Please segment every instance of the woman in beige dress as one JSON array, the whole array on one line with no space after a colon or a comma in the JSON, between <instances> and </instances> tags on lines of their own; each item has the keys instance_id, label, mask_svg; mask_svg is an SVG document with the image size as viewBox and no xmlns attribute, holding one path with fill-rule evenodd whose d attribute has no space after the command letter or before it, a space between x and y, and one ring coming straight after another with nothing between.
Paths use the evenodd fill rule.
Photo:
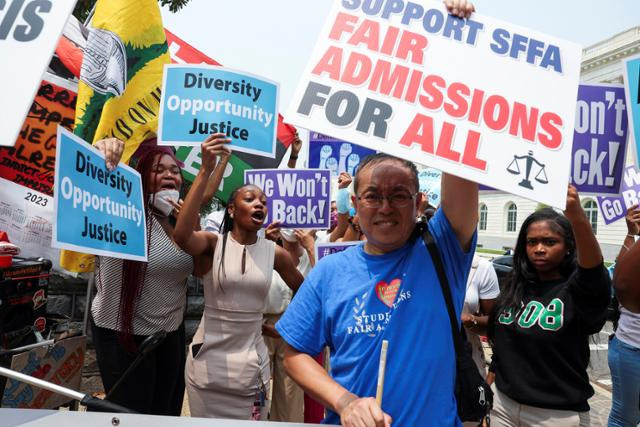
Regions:
<instances>
[{"instance_id":1,"label":"woman in beige dress","mask_svg":"<svg viewBox=\"0 0 640 427\"><path fill-rule=\"evenodd\" d=\"M247 184L235 190L229 198L220 234L203 231L195 231L201 199L208 179L215 165L217 155L229 150L224 144L231 141L222 134L212 134L202 145L202 166L185 201L175 228L174 239L185 252L194 256L205 256L212 267L204 279L205 308L202 319L189 350L185 373L191 415L198 417L245 419L266 419L266 401L270 377L268 352L262 337L262 315L271 281L274 268L292 289L296 290L303 280L288 253L273 242L258 236L267 214L266 197L260 188Z\"/></svg>"}]
</instances>

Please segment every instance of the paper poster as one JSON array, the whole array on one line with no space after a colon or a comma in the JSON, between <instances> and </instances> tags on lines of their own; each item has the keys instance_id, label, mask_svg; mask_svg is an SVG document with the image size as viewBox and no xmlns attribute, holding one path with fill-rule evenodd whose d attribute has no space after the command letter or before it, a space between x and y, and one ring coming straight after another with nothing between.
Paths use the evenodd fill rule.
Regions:
<instances>
[{"instance_id":1,"label":"paper poster","mask_svg":"<svg viewBox=\"0 0 640 427\"><path fill-rule=\"evenodd\" d=\"M571 181L580 193L613 194L618 194L625 164L628 123L624 90L623 85L599 84L580 84L578 92L578 99L576 107L576 114L571 174Z\"/></svg>"},{"instance_id":2,"label":"paper poster","mask_svg":"<svg viewBox=\"0 0 640 427\"><path fill-rule=\"evenodd\" d=\"M0 178L0 230L6 231L11 241L21 249L20 256L25 258L36 257L41 257L51 260L55 269L59 264L59 250L52 247L52 232L54 213L54 201L52 197L7 180Z\"/></svg>"},{"instance_id":3,"label":"paper poster","mask_svg":"<svg viewBox=\"0 0 640 427\"><path fill-rule=\"evenodd\" d=\"M265 226L278 220L283 228L330 229L330 187L331 179L329 170L313 169L259 169L259 170L245 170L245 183L252 184L262 189L267 198L268 215L265 221Z\"/></svg>"},{"instance_id":4,"label":"paper poster","mask_svg":"<svg viewBox=\"0 0 640 427\"><path fill-rule=\"evenodd\" d=\"M315 246L315 257L317 262L326 256L341 252L353 246L360 244L362 242L356 241L351 242L345 242L323 243L317 243Z\"/></svg>"},{"instance_id":5,"label":"paper poster","mask_svg":"<svg viewBox=\"0 0 640 427\"><path fill-rule=\"evenodd\" d=\"M47 381L74 390L80 390L86 345L86 336L63 339L52 345L39 347L13 356L11 362L11 369L15 371ZM56 409L72 400L68 397L15 380L8 378L4 391L2 402L2 407L15 408L42 409Z\"/></svg>"},{"instance_id":6,"label":"paper poster","mask_svg":"<svg viewBox=\"0 0 640 427\"><path fill-rule=\"evenodd\" d=\"M55 218L53 232L53 246L60 248L97 255L142 261L147 261L147 232L140 174L128 166L121 164L110 173L106 167L104 157L99 151L68 131L59 128L57 147L57 161L55 173L55 188L54 192Z\"/></svg>"},{"instance_id":7,"label":"paper poster","mask_svg":"<svg viewBox=\"0 0 640 427\"><path fill-rule=\"evenodd\" d=\"M433 168L425 168L419 170L418 174L419 182L419 188L421 192L427 195L429 204L434 207L439 207L441 198L441 184L442 172Z\"/></svg>"},{"instance_id":8,"label":"paper poster","mask_svg":"<svg viewBox=\"0 0 640 427\"><path fill-rule=\"evenodd\" d=\"M233 150L275 158L275 150L278 114L278 85L263 78L217 66L203 65L173 65L166 65L164 74L159 127L159 145L199 145L212 133L222 133L232 140L230 145Z\"/></svg>"},{"instance_id":9,"label":"paper poster","mask_svg":"<svg viewBox=\"0 0 640 427\"><path fill-rule=\"evenodd\" d=\"M53 196L53 188L57 131L58 124L69 130L73 127L77 94L77 86L50 73L46 73L13 147L0 147L0 177L45 194L49 196Z\"/></svg>"},{"instance_id":10,"label":"paper poster","mask_svg":"<svg viewBox=\"0 0 640 427\"><path fill-rule=\"evenodd\" d=\"M442 2L335 2L285 117L293 124L399 157L527 198L561 208L565 206L566 186L569 179L573 130L582 50L579 45L475 13L468 19L460 19L447 13Z\"/></svg>"},{"instance_id":11,"label":"paper poster","mask_svg":"<svg viewBox=\"0 0 640 427\"><path fill-rule=\"evenodd\" d=\"M626 166L624 173L619 195L613 196L598 196L598 205L603 218L607 225L620 219L626 216L627 209L636 204L640 204L640 172L635 165Z\"/></svg>"},{"instance_id":12,"label":"paper poster","mask_svg":"<svg viewBox=\"0 0 640 427\"><path fill-rule=\"evenodd\" d=\"M346 172L353 177L356 173L359 163L367 156L376 152L368 148L320 134L316 132L310 132L310 141L308 163L309 168L329 169L334 179L342 172Z\"/></svg>"}]
</instances>

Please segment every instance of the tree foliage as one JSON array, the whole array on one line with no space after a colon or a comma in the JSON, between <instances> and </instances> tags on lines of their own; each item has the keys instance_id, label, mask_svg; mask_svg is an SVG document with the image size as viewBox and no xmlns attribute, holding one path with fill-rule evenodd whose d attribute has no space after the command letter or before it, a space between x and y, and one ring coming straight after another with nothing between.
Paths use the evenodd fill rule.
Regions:
<instances>
[{"instance_id":1,"label":"tree foliage","mask_svg":"<svg viewBox=\"0 0 640 427\"><path fill-rule=\"evenodd\" d=\"M75 7L73 14L80 22L84 22L95 4L97 0L78 0ZM163 6L168 5L170 11L175 13L187 4L190 0L157 0Z\"/></svg>"}]
</instances>

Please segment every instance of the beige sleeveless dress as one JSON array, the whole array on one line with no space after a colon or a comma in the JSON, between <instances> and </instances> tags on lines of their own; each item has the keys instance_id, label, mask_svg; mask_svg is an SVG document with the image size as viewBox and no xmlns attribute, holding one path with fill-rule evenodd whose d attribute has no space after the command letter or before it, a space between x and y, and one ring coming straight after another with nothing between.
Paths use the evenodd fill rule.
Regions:
<instances>
[{"instance_id":1,"label":"beige sleeveless dress","mask_svg":"<svg viewBox=\"0 0 640 427\"><path fill-rule=\"evenodd\" d=\"M262 316L271 282L275 252L275 243L258 236L256 244L244 246L238 243L227 233L224 260L224 274L220 266L224 237L219 236L213 259L212 269L203 279L204 287L205 307L203 316L189 349L185 372L186 386L192 416L199 417L242 419L250 419L254 402L261 386L268 393L270 376L268 351L262 336ZM242 271L242 258L246 247L245 272ZM262 419L266 419L266 407L262 412Z\"/></svg>"}]
</instances>

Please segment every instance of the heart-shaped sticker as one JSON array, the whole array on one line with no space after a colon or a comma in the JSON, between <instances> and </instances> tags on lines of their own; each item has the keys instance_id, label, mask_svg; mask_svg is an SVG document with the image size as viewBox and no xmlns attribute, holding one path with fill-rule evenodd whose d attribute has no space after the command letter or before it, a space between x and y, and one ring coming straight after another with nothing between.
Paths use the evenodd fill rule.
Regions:
<instances>
[{"instance_id":1,"label":"heart-shaped sticker","mask_svg":"<svg viewBox=\"0 0 640 427\"><path fill-rule=\"evenodd\" d=\"M376 286L376 294L379 299L386 305L391 308L395 300L397 294L400 287L401 281L400 279L395 279L388 283L384 281L380 281Z\"/></svg>"}]
</instances>

